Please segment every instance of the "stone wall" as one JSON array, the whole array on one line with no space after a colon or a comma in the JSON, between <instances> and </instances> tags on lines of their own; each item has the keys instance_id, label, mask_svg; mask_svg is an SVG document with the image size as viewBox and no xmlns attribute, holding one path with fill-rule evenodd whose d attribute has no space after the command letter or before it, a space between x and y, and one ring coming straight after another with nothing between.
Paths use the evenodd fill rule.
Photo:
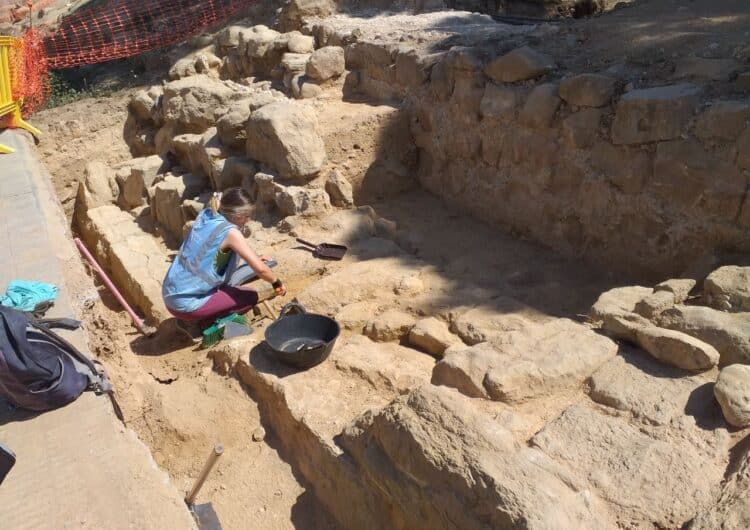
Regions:
<instances>
[{"instance_id":1,"label":"stone wall","mask_svg":"<svg viewBox=\"0 0 750 530\"><path fill-rule=\"evenodd\" d=\"M569 74L551 58L528 46L498 51L457 47L436 54L371 42L356 42L347 47L348 88L380 99L401 100L411 119L411 128L419 153L419 180L425 188L487 222L541 242L566 255L578 256L622 270L656 277L682 271L695 259L718 250L746 250L750 208L746 195L750 165L750 107L738 84L725 83L721 92L700 81L679 83L643 81L642 88L613 71Z\"/></svg>"}]
</instances>

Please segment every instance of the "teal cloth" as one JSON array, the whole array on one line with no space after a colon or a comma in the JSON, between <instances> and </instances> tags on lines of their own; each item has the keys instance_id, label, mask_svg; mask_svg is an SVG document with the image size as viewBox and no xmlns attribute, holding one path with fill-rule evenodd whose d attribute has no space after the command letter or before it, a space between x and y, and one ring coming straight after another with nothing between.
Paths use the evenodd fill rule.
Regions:
<instances>
[{"instance_id":1,"label":"teal cloth","mask_svg":"<svg viewBox=\"0 0 750 530\"><path fill-rule=\"evenodd\" d=\"M8 285L5 296L0 297L0 304L4 306L27 312L32 311L41 303L55 301L59 289L54 285L35 281L17 280L13 280Z\"/></svg>"}]
</instances>

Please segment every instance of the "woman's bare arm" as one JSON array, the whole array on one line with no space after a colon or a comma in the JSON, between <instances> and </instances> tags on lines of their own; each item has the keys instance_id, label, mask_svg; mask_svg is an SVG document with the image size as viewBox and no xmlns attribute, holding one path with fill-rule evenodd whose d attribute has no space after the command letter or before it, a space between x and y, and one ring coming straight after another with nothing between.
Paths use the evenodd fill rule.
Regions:
<instances>
[{"instance_id":1,"label":"woman's bare arm","mask_svg":"<svg viewBox=\"0 0 750 530\"><path fill-rule=\"evenodd\" d=\"M260 278L270 283L276 282L278 278L268 265L251 249L247 242L238 229L232 228L227 235L221 245L222 249L230 248L250 266Z\"/></svg>"}]
</instances>

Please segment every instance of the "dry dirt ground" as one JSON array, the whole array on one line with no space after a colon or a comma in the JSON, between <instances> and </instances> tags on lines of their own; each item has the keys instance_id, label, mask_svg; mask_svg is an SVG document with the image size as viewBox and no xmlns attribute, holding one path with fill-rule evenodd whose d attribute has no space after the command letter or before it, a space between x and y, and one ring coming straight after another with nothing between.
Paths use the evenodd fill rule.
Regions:
<instances>
[{"instance_id":1,"label":"dry dirt ground","mask_svg":"<svg viewBox=\"0 0 750 530\"><path fill-rule=\"evenodd\" d=\"M221 440L227 450L198 500L212 503L225 529L335 529L335 525L317 505L278 449L272 433L264 434L259 408L236 379L215 373L211 359L169 336L147 341L140 338L110 295L80 267L68 267L68 281L90 333L91 349L104 361L114 382L127 422L153 451L157 463L168 471L178 489L186 489L200 470L211 446ZM483 287L498 289L548 315L572 317L587 310L598 294L615 284L628 283L625 279L607 276L498 233L493 247L482 244L488 229L460 214L435 215L436 203L419 192L375 206L379 214L404 226L414 227L421 237L419 258L448 272L457 283L467 279ZM87 99L36 114L31 121L45 133L39 148L45 164L53 176L55 189L69 217L72 212L77 183L87 162L98 159L112 166L131 157L122 136L131 89L106 98ZM621 54L654 53L653 22L630 19L627 8L611 16L576 25L574 45L592 44L591 54L580 54L580 61L589 62ZM667 21L663 50L664 61L669 61L670 47L688 44L696 28L678 2L653 2L652 17ZM737 19L714 20L710 25L720 47L738 45ZM318 271L296 269L286 282L292 294L300 291L317 278ZM550 403L547 411L534 411L545 420L559 412L560 404ZM650 75L662 62L649 60L643 75ZM689 4L699 12L708 2L698 1ZM602 38L605 33L616 36L609 41ZM338 112L341 106L331 105L330 112ZM722 28L737 30L725 36ZM481 264L493 265L483 270Z\"/></svg>"}]
</instances>

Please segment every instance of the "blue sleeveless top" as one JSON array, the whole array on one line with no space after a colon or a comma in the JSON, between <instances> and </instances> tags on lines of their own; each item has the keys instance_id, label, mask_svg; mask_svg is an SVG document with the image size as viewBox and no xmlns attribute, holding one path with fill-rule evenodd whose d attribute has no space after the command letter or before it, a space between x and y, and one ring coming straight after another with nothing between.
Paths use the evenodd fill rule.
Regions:
<instances>
[{"instance_id":1,"label":"blue sleeveless top","mask_svg":"<svg viewBox=\"0 0 750 530\"><path fill-rule=\"evenodd\" d=\"M231 271L229 267L220 274L215 267L215 259L222 243L233 226L222 214L214 214L208 207L199 214L168 271L162 285L162 294L167 307L177 312L189 313L201 308L225 281Z\"/></svg>"}]
</instances>

